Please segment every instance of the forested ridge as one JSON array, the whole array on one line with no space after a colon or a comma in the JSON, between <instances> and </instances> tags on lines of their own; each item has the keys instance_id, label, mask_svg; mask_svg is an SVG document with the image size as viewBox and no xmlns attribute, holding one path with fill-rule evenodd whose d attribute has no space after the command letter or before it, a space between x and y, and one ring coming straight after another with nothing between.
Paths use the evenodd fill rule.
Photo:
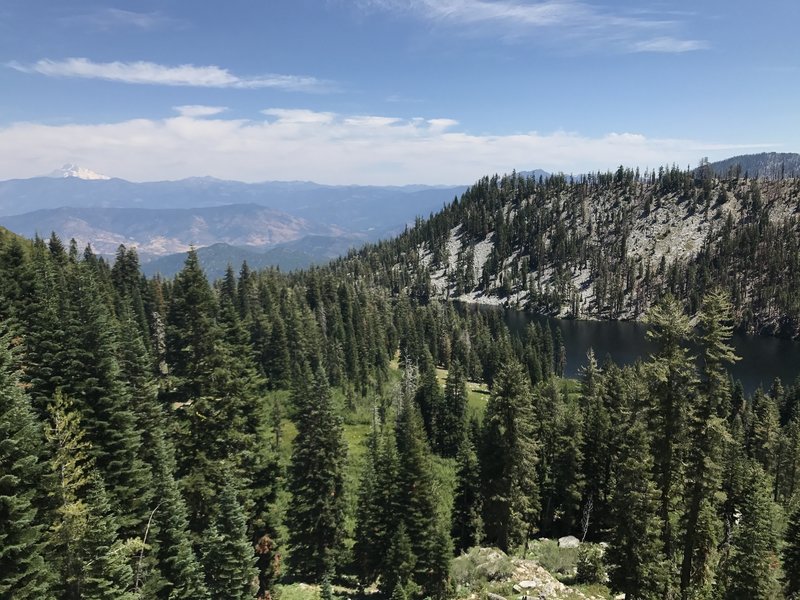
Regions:
<instances>
[{"instance_id":1,"label":"forested ridge","mask_svg":"<svg viewBox=\"0 0 800 600\"><path fill-rule=\"evenodd\" d=\"M538 179L515 175L484 177L435 216L421 220L396 239L366 247L338 263L342 272L365 271L375 283L407 292L422 300L432 297L510 305L545 314L580 318L641 319L653 303L669 291L694 314L707 291L720 286L730 294L735 324L751 332L793 337L800 335L800 307L796 292L800 283L800 179L784 177L757 179L735 166L719 177L707 162L695 169L680 169L674 166L644 172L620 167L616 172L594 173L575 178L561 175Z\"/></svg>"},{"instance_id":2,"label":"forested ridge","mask_svg":"<svg viewBox=\"0 0 800 600\"><path fill-rule=\"evenodd\" d=\"M483 180L445 211L402 236L326 267L292 274L231 268L223 279L209 284L193 251L175 279L143 278L135 251L121 247L113 264L56 237L29 242L3 232L0 243L0 598L274 598L294 582L317 583L321 597L360 593L395 599L463 597L484 592L498 574L465 580L451 571L452 558L475 546L494 546L517 557L536 556L541 539L571 534L583 541L572 582L628 594L627 598L782 598L800 593L800 385L782 381L747 398L725 370L736 359L728 343L732 327L758 297L767 305L792 300L747 284L744 297L726 292L729 282L710 279L698 290L665 284L643 304L659 351L647 361L623 368L591 356L579 382L562 380L565 353L558 332L534 324L518 336L507 329L499 314L465 311L434 299L423 256L458 227L477 236L502 235L485 220L504 213L504 193L521 186L544 197L567 180L528 181L512 177ZM753 245L762 247L779 200L795 183L734 180L752 209L760 193L765 209L753 212ZM691 262L665 265L664 281L684 281ZM676 170L641 185L656 187L672 176L680 187L695 181ZM639 185L624 169L597 188ZM774 243L791 244L794 217L788 217ZM787 282L757 262L760 274ZM728 184L709 178L711 193Z\"/></svg>"}]
</instances>

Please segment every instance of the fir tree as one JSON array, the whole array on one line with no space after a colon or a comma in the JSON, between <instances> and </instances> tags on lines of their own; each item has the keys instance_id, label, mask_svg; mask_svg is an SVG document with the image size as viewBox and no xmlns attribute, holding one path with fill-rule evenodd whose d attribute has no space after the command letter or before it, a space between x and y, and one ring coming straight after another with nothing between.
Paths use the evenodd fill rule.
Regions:
<instances>
[{"instance_id":1,"label":"fir tree","mask_svg":"<svg viewBox=\"0 0 800 600\"><path fill-rule=\"evenodd\" d=\"M737 360L729 342L732 330L730 323L732 307L723 293L715 292L705 296L700 317L702 366L700 392L689 413L689 468L687 474L688 499L684 519L684 545L681 572L681 588L683 599L708 596L713 579L717 548L722 530L722 523L718 516L721 499L718 492L722 483L722 453L728 437L725 421L729 408L730 386L725 366Z\"/></svg>"},{"instance_id":2,"label":"fir tree","mask_svg":"<svg viewBox=\"0 0 800 600\"><path fill-rule=\"evenodd\" d=\"M457 360L451 363L445 385L444 395L440 415L437 419L437 446L440 454L445 457L455 457L465 436L467 404L468 399L466 385L466 380L461 365Z\"/></svg>"},{"instance_id":3,"label":"fir tree","mask_svg":"<svg viewBox=\"0 0 800 600\"><path fill-rule=\"evenodd\" d=\"M93 458L106 486L113 509L120 519L119 524L125 535L139 534L147 518L151 487L150 473L142 459L141 435L131 408L130 390L123 378L119 360L119 342L117 325L107 305L97 299L103 293L87 264L79 263L69 279L69 310L67 316L76 345L65 374L63 390L76 404L92 448Z\"/></svg>"},{"instance_id":4,"label":"fir tree","mask_svg":"<svg viewBox=\"0 0 800 600\"><path fill-rule=\"evenodd\" d=\"M454 496L452 516L452 534L456 551L464 551L480 544L483 536L482 505L480 464L470 437L465 435L462 440L456 460L456 488Z\"/></svg>"},{"instance_id":5,"label":"fir tree","mask_svg":"<svg viewBox=\"0 0 800 600\"><path fill-rule=\"evenodd\" d=\"M582 457L582 476L585 483L581 529L582 537L586 537L590 531L601 531L608 526L608 502L611 491L610 476L613 449L611 416L604 400L605 383L603 375L596 363L594 353L590 350L587 357L587 365L583 372L581 401L584 413Z\"/></svg>"},{"instance_id":6,"label":"fir tree","mask_svg":"<svg viewBox=\"0 0 800 600\"><path fill-rule=\"evenodd\" d=\"M402 513L398 497L398 460L394 436L388 431L375 431L370 441L369 455L362 473L357 506L354 557L361 583L367 586L375 580L387 564L386 554L394 534L401 520Z\"/></svg>"},{"instance_id":7,"label":"fir tree","mask_svg":"<svg viewBox=\"0 0 800 600\"><path fill-rule=\"evenodd\" d=\"M395 586L390 596L390 600L407 600L407 595L404 588L402 584L398 581Z\"/></svg>"},{"instance_id":8,"label":"fir tree","mask_svg":"<svg viewBox=\"0 0 800 600\"><path fill-rule=\"evenodd\" d=\"M526 376L518 362L512 362L501 369L493 386L483 423L481 458L482 485L484 502L484 525L487 540L505 550L527 541L535 528L540 507L536 471L538 444L534 437L532 399Z\"/></svg>"},{"instance_id":9,"label":"fir tree","mask_svg":"<svg viewBox=\"0 0 800 600\"><path fill-rule=\"evenodd\" d=\"M719 586L726 600L736 600L744 598L756 600L771 600L780 597L780 587L778 581L778 537L775 530L776 508L771 497L769 484L761 466L751 462L746 469L745 492L742 499L740 519L733 532L731 556L724 566L719 582Z\"/></svg>"},{"instance_id":10,"label":"fir tree","mask_svg":"<svg viewBox=\"0 0 800 600\"><path fill-rule=\"evenodd\" d=\"M783 559L785 590L786 597L791 599L800 598L800 505L799 504L791 516L786 534L786 541L783 553Z\"/></svg>"},{"instance_id":11,"label":"fir tree","mask_svg":"<svg viewBox=\"0 0 800 600\"><path fill-rule=\"evenodd\" d=\"M317 581L326 573L333 571L337 564L343 541L345 508L344 501L344 465L347 449L342 437L342 424L340 418L334 414L325 372L320 367L314 377L312 389L307 390L309 397L299 397L296 391L298 433L293 442L288 488L292 494L288 515L290 556L292 569L296 574Z\"/></svg>"},{"instance_id":12,"label":"fir tree","mask_svg":"<svg viewBox=\"0 0 800 600\"><path fill-rule=\"evenodd\" d=\"M420 368L420 376L415 396L415 400L423 420L427 439L431 445L436 445L439 438L440 425L439 421L445 412L443 409L444 397L438 381L433 360L426 351L427 359L422 361Z\"/></svg>"},{"instance_id":13,"label":"fir tree","mask_svg":"<svg viewBox=\"0 0 800 600\"><path fill-rule=\"evenodd\" d=\"M154 536L158 567L166 585L158 592L158 598L165 600L202 600L210 597L204 581L202 568L195 555L191 541L186 506L173 476L174 460L170 443L159 435L154 441L155 449L154 482L158 504L155 513L156 532Z\"/></svg>"},{"instance_id":14,"label":"fir tree","mask_svg":"<svg viewBox=\"0 0 800 600\"><path fill-rule=\"evenodd\" d=\"M680 508L679 503L685 484L684 468L687 448L687 406L695 386L695 377L692 358L684 347L691 334L691 322L676 299L668 295L648 313L648 321L652 327L647 336L658 344L659 350L648 365L650 376L651 394L655 407L652 426L654 432L653 449L655 464L656 482L661 494L658 514L662 522L661 534L667 561L671 562L678 560L679 535L676 531ZM665 592L669 597L672 593L673 582L670 578L669 588Z\"/></svg>"},{"instance_id":15,"label":"fir tree","mask_svg":"<svg viewBox=\"0 0 800 600\"><path fill-rule=\"evenodd\" d=\"M0 335L0 597L26 600L52 598L50 590L49 569L43 558L45 521L42 483L46 466L41 428L12 368L12 358L8 348L8 337Z\"/></svg>"},{"instance_id":16,"label":"fir tree","mask_svg":"<svg viewBox=\"0 0 800 600\"><path fill-rule=\"evenodd\" d=\"M104 600L110 598L117 598L121 600L132 600L136 597L133 592L134 574L129 562L136 549L136 544L123 542L117 535L118 526L100 477L94 476L90 481L86 498L87 513L86 527L81 540L82 571L80 585L80 599L85 600Z\"/></svg>"},{"instance_id":17,"label":"fir tree","mask_svg":"<svg viewBox=\"0 0 800 600\"><path fill-rule=\"evenodd\" d=\"M403 589L408 589L417 562L404 523L400 522L396 528L386 552L385 566L380 579L380 589L387 597L399 586Z\"/></svg>"},{"instance_id":18,"label":"fir tree","mask_svg":"<svg viewBox=\"0 0 800 600\"><path fill-rule=\"evenodd\" d=\"M443 552L449 558L452 552L451 548L445 548L438 543L437 535L442 517L437 504L429 449L426 443L421 418L414 404L406 400L402 404L395 426L398 460L397 496L395 501L397 506L402 507L402 519L411 541L411 547L416 560L414 567L413 580L421 588L423 593L434 596L442 584L441 577L448 575L434 568L441 562ZM391 564L387 562L383 568L392 568Z\"/></svg>"},{"instance_id":19,"label":"fir tree","mask_svg":"<svg viewBox=\"0 0 800 600\"><path fill-rule=\"evenodd\" d=\"M212 600L242 600L254 598L256 590L256 575L254 550L248 541L245 519L241 505L237 499L238 483L228 474L225 478L217 503L216 516L213 520L209 529L205 532L203 542L203 563L205 567L206 584Z\"/></svg>"},{"instance_id":20,"label":"fir tree","mask_svg":"<svg viewBox=\"0 0 800 600\"><path fill-rule=\"evenodd\" d=\"M59 595L65 598L75 598L79 596L82 569L81 544L88 521L87 505L84 500L94 466L90 455L91 445L85 440L78 413L62 394L58 393L49 409L50 425L47 431L47 437L51 450L51 471L56 480L54 492L55 509L50 534L53 563L59 574L58 589Z\"/></svg>"},{"instance_id":21,"label":"fir tree","mask_svg":"<svg viewBox=\"0 0 800 600\"><path fill-rule=\"evenodd\" d=\"M659 494L651 476L653 461L649 451L650 441L644 424L636 418L624 435L616 470L616 484L611 500L612 519L614 524L611 541L606 557L611 585L614 589L625 593L627 598L639 600L662 600L665 596L667 574L660 536L660 522L658 516Z\"/></svg>"}]
</instances>

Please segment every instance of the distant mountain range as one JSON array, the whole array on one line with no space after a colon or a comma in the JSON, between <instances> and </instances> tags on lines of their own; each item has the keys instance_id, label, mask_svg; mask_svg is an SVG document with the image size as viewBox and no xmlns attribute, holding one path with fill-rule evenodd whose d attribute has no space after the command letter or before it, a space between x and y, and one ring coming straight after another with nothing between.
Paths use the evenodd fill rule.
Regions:
<instances>
[{"instance_id":1,"label":"distant mountain range","mask_svg":"<svg viewBox=\"0 0 800 600\"><path fill-rule=\"evenodd\" d=\"M187 209L97 208L62 208L38 210L20 215L1 217L0 222L9 229L27 237L47 237L53 230L66 240L74 238L81 247L89 243L98 254L113 255L120 244L135 246L143 262L167 254L186 252L192 245L199 248L221 243L229 245L261 250L313 234L336 236L346 234L340 228L311 222L273 209L253 204Z\"/></svg>"},{"instance_id":2,"label":"distant mountain range","mask_svg":"<svg viewBox=\"0 0 800 600\"><path fill-rule=\"evenodd\" d=\"M16 215L36 210L69 207L179 209L193 209L235 204L254 204L285 212L295 216L354 231L392 230L417 215L427 216L465 190L467 186L330 186L307 182L278 182L246 183L202 177L173 181L135 183L116 178L101 180L67 176L9 180L0 182L0 216Z\"/></svg>"},{"instance_id":3,"label":"distant mountain range","mask_svg":"<svg viewBox=\"0 0 800 600\"><path fill-rule=\"evenodd\" d=\"M137 248L143 262L165 258L147 269L168 276L178 270L189 247L212 248L202 253L210 275L218 271L216 264L239 266L244 255L255 265L277 264L286 270L332 259L352 246L398 233L418 216L428 217L464 191L467 186L332 186L306 182L278 182L246 183L202 177L173 181L136 183L106 176L70 163L44 177L0 181L0 224L24 236L48 236L52 230L67 241L74 237L81 247L89 243L100 254L112 256L120 244Z\"/></svg>"},{"instance_id":4,"label":"distant mountain range","mask_svg":"<svg viewBox=\"0 0 800 600\"><path fill-rule=\"evenodd\" d=\"M243 262L247 262L249 268L255 270L271 267L277 267L284 271L307 268L313 265L321 265L347 253L350 249L359 247L364 243L364 239L341 236L323 236L312 235L281 244L264 251L233 246L221 243L202 248L197 251L200 262L207 276L212 280L222 277L230 264L237 273ZM183 267L187 254L184 252L160 257L143 264L142 269L145 275L152 276L159 274L166 277L172 276Z\"/></svg>"}]
</instances>

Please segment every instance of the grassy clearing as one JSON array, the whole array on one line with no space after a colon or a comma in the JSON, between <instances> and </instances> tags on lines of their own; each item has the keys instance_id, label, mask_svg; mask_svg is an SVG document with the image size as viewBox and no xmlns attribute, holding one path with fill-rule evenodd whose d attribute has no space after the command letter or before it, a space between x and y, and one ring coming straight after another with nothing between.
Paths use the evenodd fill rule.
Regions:
<instances>
[{"instance_id":1,"label":"grassy clearing","mask_svg":"<svg viewBox=\"0 0 800 600\"><path fill-rule=\"evenodd\" d=\"M470 417L475 416L481 420L486 408L489 397L489 392L488 387L485 383L473 381L467 381L468 405L468 414ZM448 369L437 368L436 372L439 383L444 386L449 373Z\"/></svg>"},{"instance_id":2,"label":"grassy clearing","mask_svg":"<svg viewBox=\"0 0 800 600\"><path fill-rule=\"evenodd\" d=\"M571 400L577 399L581 394L581 381L578 379L573 379L556 377L555 381L558 388L562 393L566 392Z\"/></svg>"}]
</instances>

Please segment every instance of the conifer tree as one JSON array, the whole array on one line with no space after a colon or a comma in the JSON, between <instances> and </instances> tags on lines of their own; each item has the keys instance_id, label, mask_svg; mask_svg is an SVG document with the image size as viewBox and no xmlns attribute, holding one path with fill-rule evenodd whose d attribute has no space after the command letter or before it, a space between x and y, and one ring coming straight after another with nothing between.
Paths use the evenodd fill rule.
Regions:
<instances>
[{"instance_id":1,"label":"conifer tree","mask_svg":"<svg viewBox=\"0 0 800 600\"><path fill-rule=\"evenodd\" d=\"M126 536L138 535L147 518L151 487L150 472L142 459L141 437L131 405L130 389L124 380L119 361L119 342L117 325L106 304L96 301L101 291L87 264L75 264L68 280L69 308L67 319L76 344L64 377L63 389L79 410L97 468L100 472L114 511L118 516L121 529Z\"/></svg>"},{"instance_id":2,"label":"conifer tree","mask_svg":"<svg viewBox=\"0 0 800 600\"><path fill-rule=\"evenodd\" d=\"M534 436L533 405L526 375L518 362L512 361L501 369L493 386L483 423L481 466L484 507L484 525L487 540L505 550L527 541L535 528L540 507L536 471L538 444Z\"/></svg>"},{"instance_id":3,"label":"conifer tree","mask_svg":"<svg viewBox=\"0 0 800 600\"><path fill-rule=\"evenodd\" d=\"M344 538L344 467L347 451L342 435L342 421L333 411L326 375L320 365L313 379L313 386L307 390L309 397L296 397L297 409L296 421L298 432L293 444L288 486L292 494L288 515L290 555L292 570L299 575L318 582L323 575L335 570Z\"/></svg>"},{"instance_id":4,"label":"conifer tree","mask_svg":"<svg viewBox=\"0 0 800 600\"><path fill-rule=\"evenodd\" d=\"M386 552L385 566L382 571L380 581L380 589L388 597L398 586L403 589L408 589L417 562L404 523L400 522L395 529Z\"/></svg>"},{"instance_id":5,"label":"conifer tree","mask_svg":"<svg viewBox=\"0 0 800 600\"><path fill-rule=\"evenodd\" d=\"M540 492L542 505L541 530L544 535L557 536L577 530L579 517L583 483L580 469L582 461L582 425L580 413L575 401L570 399L568 394L560 392L555 380L551 379L545 386L536 393L537 414L542 415L538 422L537 430L538 438L541 442L539 467L540 479Z\"/></svg>"},{"instance_id":6,"label":"conifer tree","mask_svg":"<svg viewBox=\"0 0 800 600\"><path fill-rule=\"evenodd\" d=\"M448 515L440 515L437 519L436 527L433 533L432 544L432 550L426 570L425 578L422 583L426 595L437 600L443 600L451 595L450 567L453 554L453 543L450 535Z\"/></svg>"},{"instance_id":7,"label":"conifer tree","mask_svg":"<svg viewBox=\"0 0 800 600\"><path fill-rule=\"evenodd\" d=\"M761 389L757 389L753 396L751 406L751 413L749 421L748 450L749 455L756 459L768 475L775 476L778 462L778 454L780 443L780 427L778 407L774 399L769 395L764 393Z\"/></svg>"},{"instance_id":8,"label":"conifer tree","mask_svg":"<svg viewBox=\"0 0 800 600\"><path fill-rule=\"evenodd\" d=\"M800 597L800 505L798 505L791 516L786 533L786 541L783 553L783 564L785 588L785 593L786 597L792 600Z\"/></svg>"},{"instance_id":9,"label":"conifer tree","mask_svg":"<svg viewBox=\"0 0 800 600\"><path fill-rule=\"evenodd\" d=\"M67 399L58 392L49 408L50 424L46 435L51 449L51 471L56 480L54 492L54 517L50 531L52 563L58 572L58 595L65 598L75 598L79 596L82 573L81 544L88 521L88 510L84 499L94 468L94 464L90 455L91 445L85 440L78 413Z\"/></svg>"},{"instance_id":10,"label":"conifer tree","mask_svg":"<svg viewBox=\"0 0 800 600\"><path fill-rule=\"evenodd\" d=\"M154 452L155 458L154 471L155 499L158 503L154 516L157 530L154 536L158 568L165 582L163 587L158 593L158 598L165 600L203 600L210 597L205 585L201 563L197 560L191 541L186 506L173 476L174 460L171 444L161 435L154 437Z\"/></svg>"},{"instance_id":11,"label":"conifer tree","mask_svg":"<svg viewBox=\"0 0 800 600\"><path fill-rule=\"evenodd\" d=\"M674 297L668 296L649 311L647 318L652 327L648 332L648 337L657 343L659 350L648 365L650 376L651 393L655 407L652 427L654 432L653 449L655 464L656 482L660 491L660 504L658 512L662 525L661 532L666 560L671 563L680 560L678 553L679 534L676 530L680 508L679 503L685 484L685 455L687 448L686 406L695 387L693 360L685 346L692 329L690 320ZM665 593L671 596L673 583L672 578Z\"/></svg>"},{"instance_id":12,"label":"conifer tree","mask_svg":"<svg viewBox=\"0 0 800 600\"><path fill-rule=\"evenodd\" d=\"M771 600L780 597L780 586L778 582L778 537L775 530L776 508L771 497L769 484L761 466L751 461L747 467L744 493L741 504L739 522L734 527L731 545L731 555L724 565L718 584L722 597L726 600L736 600L744 598L756 600Z\"/></svg>"},{"instance_id":13,"label":"conifer tree","mask_svg":"<svg viewBox=\"0 0 800 600\"><path fill-rule=\"evenodd\" d=\"M26 334L24 338L24 351L26 367L22 375L35 409L40 416L44 416L58 386L63 384L68 365L74 351L76 335L67 335L68 323L63 314L66 301L66 284L63 268L56 268L44 241L37 237L33 245L26 275L23 279L26 283L25 295L29 298L20 309L18 319Z\"/></svg>"},{"instance_id":14,"label":"conifer tree","mask_svg":"<svg viewBox=\"0 0 800 600\"><path fill-rule=\"evenodd\" d=\"M238 483L233 475L227 474L217 501L218 506L209 529L205 532L203 542L203 562L205 569L206 584L212 600L243 600L253 598L257 588L254 550L248 540L244 515L241 505L237 499Z\"/></svg>"},{"instance_id":15,"label":"conifer tree","mask_svg":"<svg viewBox=\"0 0 800 600\"><path fill-rule=\"evenodd\" d=\"M191 250L188 254L184 267L174 279L167 317L167 357L172 378L169 399L175 402L188 402L207 394L207 389L211 383L209 370L214 365L210 364L220 337L220 332L216 322L216 303L211 289L199 263L196 251Z\"/></svg>"},{"instance_id":16,"label":"conifer tree","mask_svg":"<svg viewBox=\"0 0 800 600\"><path fill-rule=\"evenodd\" d=\"M376 560L377 545L375 541L377 525L377 515L379 508L376 504L376 467L378 447L377 431L373 430L367 443L367 451L360 475L355 517L356 523L354 535L353 561L361 586L367 586L377 577Z\"/></svg>"},{"instance_id":17,"label":"conifer tree","mask_svg":"<svg viewBox=\"0 0 800 600\"><path fill-rule=\"evenodd\" d=\"M207 499L216 495L224 484L223 463L235 470L237 477L261 478L261 465L256 436L259 423L258 406L255 396L261 384L246 348L238 345L242 338L237 317L229 299L225 304L230 327L226 329L220 322L220 308L200 266L196 251L188 254L184 267L175 279L170 300L166 331L170 377L164 399L178 406L179 430L177 440L178 471L186 499L191 530L197 535L207 528L213 515Z\"/></svg>"},{"instance_id":18,"label":"conifer tree","mask_svg":"<svg viewBox=\"0 0 800 600\"><path fill-rule=\"evenodd\" d=\"M46 465L41 428L13 370L11 354L8 349L8 337L4 334L0 339L0 597L27 600L53 598L50 591L49 570L43 558L45 524L43 483Z\"/></svg>"},{"instance_id":19,"label":"conifer tree","mask_svg":"<svg viewBox=\"0 0 800 600\"><path fill-rule=\"evenodd\" d=\"M608 526L608 502L611 491L610 478L613 442L611 416L604 400L605 384L603 374L597 364L593 351L591 349L587 356L587 365L582 374L582 409L585 414L582 441L582 476L585 483L581 528L582 538L590 532L601 531Z\"/></svg>"},{"instance_id":20,"label":"conifer tree","mask_svg":"<svg viewBox=\"0 0 800 600\"><path fill-rule=\"evenodd\" d=\"M407 595L402 584L398 581L395 586L390 596L390 600L407 600Z\"/></svg>"},{"instance_id":21,"label":"conifer tree","mask_svg":"<svg viewBox=\"0 0 800 600\"><path fill-rule=\"evenodd\" d=\"M117 523L102 482L98 476L91 477L86 496L86 527L81 540L81 549L82 571L80 585L80 599L85 600L104 600L110 598L117 598L121 600L133 600L134 573L130 565L130 557L136 549L136 545L125 542L118 537Z\"/></svg>"},{"instance_id":22,"label":"conifer tree","mask_svg":"<svg viewBox=\"0 0 800 600\"><path fill-rule=\"evenodd\" d=\"M420 366L420 375L415 396L415 401L422 417L428 442L433 446L438 446L440 425L439 420L444 414L444 398L441 387L438 381L432 358L426 349L425 358Z\"/></svg>"},{"instance_id":23,"label":"conifer tree","mask_svg":"<svg viewBox=\"0 0 800 600\"><path fill-rule=\"evenodd\" d=\"M357 508L354 556L361 583L366 586L373 582L384 569L387 564L386 554L398 526L401 521L402 510L399 504L398 481L398 460L394 436L387 430L376 432L370 440L370 451L361 478Z\"/></svg>"},{"instance_id":24,"label":"conifer tree","mask_svg":"<svg viewBox=\"0 0 800 600\"><path fill-rule=\"evenodd\" d=\"M435 596L442 585L441 578L448 575L435 568L441 562L443 553L450 559L452 547L443 547L436 535L442 525L440 512L436 500L430 452L426 442L421 418L415 405L406 399L402 404L395 426L398 461L397 506L402 507L402 520L408 533L415 561L413 579L426 595ZM391 564L387 562L383 568L392 569Z\"/></svg>"},{"instance_id":25,"label":"conifer tree","mask_svg":"<svg viewBox=\"0 0 800 600\"><path fill-rule=\"evenodd\" d=\"M483 534L481 483L480 463L469 435L465 435L462 440L456 460L456 488L454 496L452 516L452 534L456 551L460 552L480 544Z\"/></svg>"},{"instance_id":26,"label":"conifer tree","mask_svg":"<svg viewBox=\"0 0 800 600\"><path fill-rule=\"evenodd\" d=\"M731 318L732 307L726 296L719 292L711 292L704 297L700 319L700 340L702 361L700 391L694 404L690 407L688 429L689 445L687 479L688 496L684 519L684 536L681 572L681 588L683 599L708 596L713 579L717 548L722 530L722 521L718 518L723 471L722 462L724 445L728 439L725 420L729 411L728 402L730 395L729 379L725 367L735 361L736 357L729 342L732 333Z\"/></svg>"},{"instance_id":27,"label":"conifer tree","mask_svg":"<svg viewBox=\"0 0 800 600\"><path fill-rule=\"evenodd\" d=\"M659 493L651 477L653 462L650 452L650 442L645 425L638 419L634 419L623 438L616 470L616 485L611 499L612 535L605 559L609 567L610 582L614 589L624 593L629 598L640 600L662 600L665 596L668 575L660 537L661 524L658 517Z\"/></svg>"},{"instance_id":28,"label":"conifer tree","mask_svg":"<svg viewBox=\"0 0 800 600\"><path fill-rule=\"evenodd\" d=\"M445 457L455 457L459 451L462 441L466 435L467 403L468 399L466 385L466 380L460 363L456 360L451 363L445 385L444 395L440 415L437 419L438 447L439 453Z\"/></svg>"}]
</instances>

